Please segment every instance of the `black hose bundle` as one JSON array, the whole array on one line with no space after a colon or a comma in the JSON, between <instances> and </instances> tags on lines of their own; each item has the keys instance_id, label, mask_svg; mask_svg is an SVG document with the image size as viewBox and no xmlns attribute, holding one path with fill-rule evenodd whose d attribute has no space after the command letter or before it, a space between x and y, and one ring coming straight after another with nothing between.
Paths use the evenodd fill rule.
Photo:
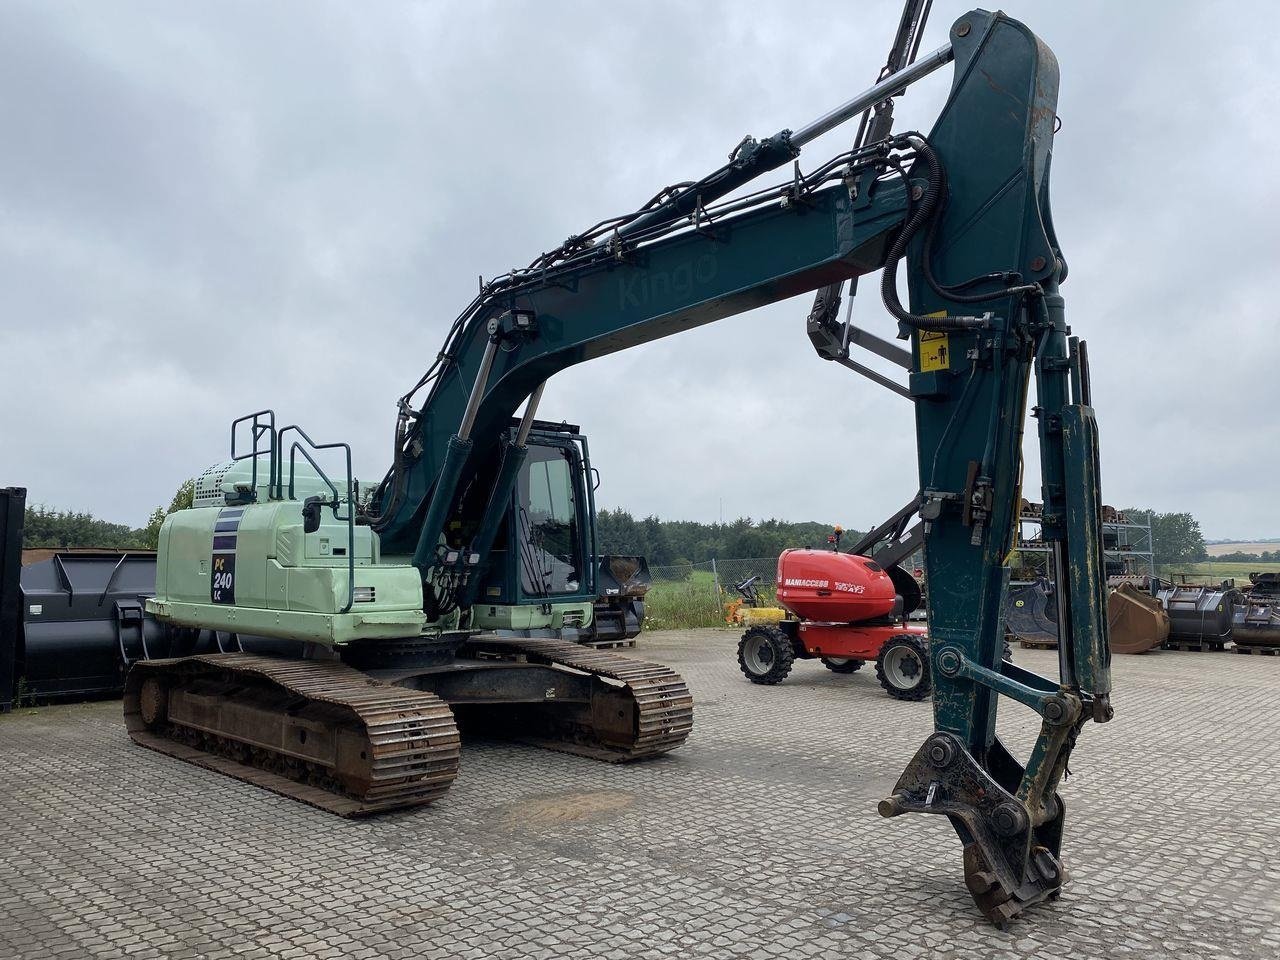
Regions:
<instances>
[{"instance_id":1,"label":"black hose bundle","mask_svg":"<svg viewBox=\"0 0 1280 960\"><path fill-rule=\"evenodd\" d=\"M936 152L921 135L913 133L895 137L891 145L900 149L910 147L924 160L928 168L927 185L919 204L915 206L887 255L881 282L882 298L887 310L900 322L913 329L934 332L968 331L988 327L987 318L954 316L931 317L913 314L902 305L897 289L897 267L912 240L922 227L927 228L922 256L922 270L927 283L941 297L958 303L981 303L1021 294L1039 291L1039 284L1016 284L1021 276L1014 274L990 274L950 286L940 284L933 273L932 260L933 246L947 194L946 172ZM998 280L1015 284L989 293L967 294L960 292L963 288L989 280Z\"/></svg>"}]
</instances>

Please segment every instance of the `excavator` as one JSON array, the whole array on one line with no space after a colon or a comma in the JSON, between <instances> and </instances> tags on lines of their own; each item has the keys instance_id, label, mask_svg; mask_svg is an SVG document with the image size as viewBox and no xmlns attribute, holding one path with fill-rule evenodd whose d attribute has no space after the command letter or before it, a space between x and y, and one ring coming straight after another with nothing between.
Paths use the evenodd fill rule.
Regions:
<instances>
[{"instance_id":1,"label":"excavator","mask_svg":"<svg viewBox=\"0 0 1280 960\"><path fill-rule=\"evenodd\" d=\"M1059 288L1068 271L1050 217L1049 186L1059 75L1054 53L1022 23L978 8L958 18L940 48L919 55L919 4L909 4L890 63L876 84L808 124L737 144L726 163L703 178L668 186L635 211L603 220L522 268L488 280L453 324L433 364L398 402L391 468L374 488L353 480L349 445L318 442L263 410L232 423L231 458L201 475L193 508L170 514L159 533L157 591L146 607L175 635L166 658L138 661L128 674L123 712L136 742L350 817L426 803L442 796L458 772L459 720L588 757L624 762L664 754L684 743L692 728L692 695L671 669L578 645L565 636L589 623L597 590L593 467L579 427L536 418L545 383L564 368L809 292L818 294L806 328L822 356L884 381L914 405L920 489L912 501L926 564L934 728L878 810L884 818L914 813L946 816L963 843L965 882L982 914L1002 926L1028 906L1057 896L1066 877L1060 851L1066 810L1057 789L1083 726L1112 717L1099 510L1098 445L1085 343L1070 333ZM1058 576L1058 677L1044 677L1002 659L1002 607L1021 485L1021 445L1032 373L1043 482L1044 532ZM950 63L951 92L929 133L891 131L892 98ZM837 317L845 285L879 270L881 298L905 347L882 340ZM1039 714L1039 731L1028 757L1016 759L995 734L1000 700L1013 700ZM801 165L803 147L859 116L863 127L853 148ZM900 383L852 360L855 347L887 357L907 372ZM905 265L908 303L899 294L899 266ZM755 182L781 168L778 183Z\"/></svg>"}]
</instances>

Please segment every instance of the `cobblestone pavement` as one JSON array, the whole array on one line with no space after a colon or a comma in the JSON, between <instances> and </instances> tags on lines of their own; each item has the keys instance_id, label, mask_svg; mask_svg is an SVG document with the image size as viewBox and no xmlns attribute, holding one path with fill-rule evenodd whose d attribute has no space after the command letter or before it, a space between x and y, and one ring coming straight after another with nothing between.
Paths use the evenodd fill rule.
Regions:
<instances>
[{"instance_id":1,"label":"cobblestone pavement","mask_svg":"<svg viewBox=\"0 0 1280 960\"><path fill-rule=\"evenodd\" d=\"M928 705L890 701L867 670L843 677L804 661L777 688L752 687L736 671L733 633L713 630L644 635L637 654L677 666L688 678L698 705L692 741L667 758L625 768L494 742L468 744L455 788L434 807L353 823L129 744L115 702L23 710L0 721L0 958L417 958L976 957L1280 957L1280 808L1274 783L1280 767L1280 659L1171 652L1116 659L1116 721L1085 728L1065 790L1068 807L1066 854L1074 879L1057 903L1040 906L1003 933L982 922L963 887L959 844L942 818L878 819L874 808L930 728ZM1011 706L1001 721L1015 752L1024 752L1037 723L1029 710ZM1046 673L1052 654L1019 650L1018 661Z\"/></svg>"}]
</instances>

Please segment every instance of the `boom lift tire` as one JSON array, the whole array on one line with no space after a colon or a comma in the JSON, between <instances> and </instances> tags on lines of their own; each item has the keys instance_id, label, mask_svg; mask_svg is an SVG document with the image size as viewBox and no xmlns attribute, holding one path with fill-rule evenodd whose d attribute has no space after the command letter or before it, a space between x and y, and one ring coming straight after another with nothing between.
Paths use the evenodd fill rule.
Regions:
<instances>
[{"instance_id":1,"label":"boom lift tire","mask_svg":"<svg viewBox=\"0 0 1280 960\"><path fill-rule=\"evenodd\" d=\"M907 701L920 701L929 696L932 687L927 644L917 636L910 634L902 634L892 638L884 644L876 662L876 674L880 684L892 698Z\"/></svg>"},{"instance_id":2,"label":"boom lift tire","mask_svg":"<svg viewBox=\"0 0 1280 960\"><path fill-rule=\"evenodd\" d=\"M851 658L824 657L820 660L826 668L835 673L840 674L851 674L859 670L862 666L864 661Z\"/></svg>"},{"instance_id":3,"label":"boom lift tire","mask_svg":"<svg viewBox=\"0 0 1280 960\"><path fill-rule=\"evenodd\" d=\"M794 653L791 640L780 628L762 625L749 628L742 636L738 649L738 661L743 674L754 684L774 685L782 681L790 673L794 659Z\"/></svg>"}]
</instances>

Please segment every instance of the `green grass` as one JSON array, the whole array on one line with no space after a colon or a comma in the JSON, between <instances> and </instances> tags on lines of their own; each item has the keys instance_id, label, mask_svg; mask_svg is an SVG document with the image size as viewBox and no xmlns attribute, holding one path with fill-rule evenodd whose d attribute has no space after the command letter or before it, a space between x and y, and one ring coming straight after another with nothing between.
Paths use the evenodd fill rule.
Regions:
<instances>
[{"instance_id":1,"label":"green grass","mask_svg":"<svg viewBox=\"0 0 1280 960\"><path fill-rule=\"evenodd\" d=\"M645 629L685 629L699 627L726 626L721 601L717 598L713 575L707 571L692 571L687 580L655 583L645 597Z\"/></svg>"},{"instance_id":2,"label":"green grass","mask_svg":"<svg viewBox=\"0 0 1280 960\"><path fill-rule=\"evenodd\" d=\"M1160 577L1177 579L1176 575L1185 574L1189 577L1195 577L1210 581L1219 581L1225 579L1235 579L1238 584L1247 583L1249 574L1253 572L1280 572L1280 562L1268 561L1234 562L1208 561L1199 563L1166 565L1160 567Z\"/></svg>"},{"instance_id":3,"label":"green grass","mask_svg":"<svg viewBox=\"0 0 1280 960\"><path fill-rule=\"evenodd\" d=\"M731 587L722 583L722 594L717 596L713 575L708 571L692 571L687 580L656 583L645 596L645 629L687 629L701 627L727 627L724 605L738 597ZM775 598L773 587L759 590L760 604L766 606L773 605Z\"/></svg>"}]
</instances>

